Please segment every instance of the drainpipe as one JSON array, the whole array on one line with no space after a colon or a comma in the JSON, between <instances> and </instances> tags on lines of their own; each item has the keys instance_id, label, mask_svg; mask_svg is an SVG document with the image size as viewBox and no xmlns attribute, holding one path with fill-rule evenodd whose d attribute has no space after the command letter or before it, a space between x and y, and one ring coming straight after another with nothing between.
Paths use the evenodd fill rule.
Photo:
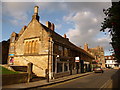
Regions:
<instances>
[{"instance_id":1,"label":"drainpipe","mask_svg":"<svg viewBox=\"0 0 120 90\"><path fill-rule=\"evenodd\" d=\"M52 73L51 77L53 80L53 75L54 77L53 72L53 47L54 41L52 39L51 44L52 44L51 47L51 57L52 63L51 67L52 69Z\"/></svg>"}]
</instances>

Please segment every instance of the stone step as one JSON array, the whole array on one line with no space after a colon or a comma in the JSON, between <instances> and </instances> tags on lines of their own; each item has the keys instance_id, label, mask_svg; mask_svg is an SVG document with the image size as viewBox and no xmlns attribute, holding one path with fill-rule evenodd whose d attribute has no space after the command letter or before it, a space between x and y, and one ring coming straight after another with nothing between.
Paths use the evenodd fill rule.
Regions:
<instances>
[{"instance_id":1,"label":"stone step","mask_svg":"<svg viewBox=\"0 0 120 90\"><path fill-rule=\"evenodd\" d=\"M16 71L23 72L27 72L27 66L18 66L12 65L9 67L11 67Z\"/></svg>"}]
</instances>

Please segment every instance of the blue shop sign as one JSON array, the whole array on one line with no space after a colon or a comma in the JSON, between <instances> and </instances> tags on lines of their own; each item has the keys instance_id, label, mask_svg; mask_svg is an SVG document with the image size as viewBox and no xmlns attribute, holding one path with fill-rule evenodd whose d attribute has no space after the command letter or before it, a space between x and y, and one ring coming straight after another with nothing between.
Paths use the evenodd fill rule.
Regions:
<instances>
[{"instance_id":1,"label":"blue shop sign","mask_svg":"<svg viewBox=\"0 0 120 90\"><path fill-rule=\"evenodd\" d=\"M9 54L9 56L14 56L14 54Z\"/></svg>"}]
</instances>

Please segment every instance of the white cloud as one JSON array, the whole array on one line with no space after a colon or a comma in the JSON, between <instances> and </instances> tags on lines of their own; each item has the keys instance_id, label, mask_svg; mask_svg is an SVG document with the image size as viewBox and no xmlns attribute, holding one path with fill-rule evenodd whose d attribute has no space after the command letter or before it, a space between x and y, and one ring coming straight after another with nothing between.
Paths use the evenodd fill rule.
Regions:
<instances>
[{"instance_id":1,"label":"white cloud","mask_svg":"<svg viewBox=\"0 0 120 90\"><path fill-rule=\"evenodd\" d=\"M28 23L28 14L30 10L30 6L32 9L32 3L28 3L30 4L23 2L25 3L21 2L4 2L2 6L3 11L3 19L7 19L5 18L4 17L4 16L9 15L9 19L7 21L11 22L13 25L21 25L22 26L26 24L27 21Z\"/></svg>"},{"instance_id":2,"label":"white cloud","mask_svg":"<svg viewBox=\"0 0 120 90\"><path fill-rule=\"evenodd\" d=\"M65 11L70 13L69 14L64 16L63 18L64 22L68 24L68 25L72 23L73 27L69 26L69 29L67 33L66 33L68 37L69 37L72 42L79 46L83 46L86 41L91 47L94 47L98 45L102 45L106 47L108 47L108 42L109 42L108 38L102 37L95 37L100 33L99 29L100 30L101 23L103 20L104 16L102 10L104 8L108 8L109 5L110 7L110 3L95 3L83 2L61 3L57 3L53 2L53 3L46 2L42 2L36 3L38 2L32 3L33 2L29 3L23 3L15 2L17 3L11 2L7 2L9 3L3 3L2 7L3 9L3 18L5 14L6 15L10 16L9 20L12 24L16 25L20 25L21 23L21 26L25 25L28 20L28 15L31 11L32 10L33 12L33 7L36 5L38 5L40 10L38 11L41 13L43 9L43 11L48 13L49 16L49 13L53 13L53 11L59 11L63 14L61 11ZM56 27L58 29L63 28L61 27L64 25L60 24L55 23L57 24ZM54 15L50 17L54 17ZM3 19L5 19L4 17ZM43 20L42 22L44 22Z\"/></svg>"},{"instance_id":3,"label":"white cloud","mask_svg":"<svg viewBox=\"0 0 120 90\"><path fill-rule=\"evenodd\" d=\"M86 5L84 4L80 6L79 4L77 8L77 4L74 5L73 4L75 3L71 4L71 6L73 5L73 7L70 7L71 9L70 8L70 13L62 18L66 22L73 23L73 27L68 30L67 35L69 37L70 41L71 41L78 46L82 46L82 48L85 42L87 42L88 43L90 48L91 48L95 47L99 45L99 46L103 46L105 50L106 51L112 47L109 45L110 39L110 37L107 37L101 34L102 35L98 36L101 32L100 33L101 23L103 20L104 16L102 10L104 8L106 8L105 3L97 3L94 5L91 3L88 4L88 2ZM95 6L97 7L92 7L91 5Z\"/></svg>"},{"instance_id":4,"label":"white cloud","mask_svg":"<svg viewBox=\"0 0 120 90\"><path fill-rule=\"evenodd\" d=\"M57 24L56 26L55 24L55 28L59 30L60 28L61 30L62 26L61 24Z\"/></svg>"},{"instance_id":5,"label":"white cloud","mask_svg":"<svg viewBox=\"0 0 120 90\"><path fill-rule=\"evenodd\" d=\"M111 41L110 38L104 37L100 38L97 39L98 44L100 41L100 43L109 42Z\"/></svg>"}]
</instances>

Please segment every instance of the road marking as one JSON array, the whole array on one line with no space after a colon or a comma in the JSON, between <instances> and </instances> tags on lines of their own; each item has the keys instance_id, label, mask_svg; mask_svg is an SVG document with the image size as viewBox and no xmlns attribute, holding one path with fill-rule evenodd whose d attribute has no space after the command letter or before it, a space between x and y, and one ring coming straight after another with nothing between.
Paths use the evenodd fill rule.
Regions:
<instances>
[{"instance_id":1,"label":"road marking","mask_svg":"<svg viewBox=\"0 0 120 90\"><path fill-rule=\"evenodd\" d=\"M107 87L111 84L112 80L111 79L109 80L104 84L103 83L102 87L99 88L99 90L103 89L104 88L109 88Z\"/></svg>"},{"instance_id":2,"label":"road marking","mask_svg":"<svg viewBox=\"0 0 120 90\"><path fill-rule=\"evenodd\" d=\"M76 78L76 79L69 80L64 82L62 82L55 84L47 86L41 87L42 88L48 88L53 87L64 84L74 81L78 79L83 78L94 74L89 74L91 75L88 75Z\"/></svg>"}]
</instances>

